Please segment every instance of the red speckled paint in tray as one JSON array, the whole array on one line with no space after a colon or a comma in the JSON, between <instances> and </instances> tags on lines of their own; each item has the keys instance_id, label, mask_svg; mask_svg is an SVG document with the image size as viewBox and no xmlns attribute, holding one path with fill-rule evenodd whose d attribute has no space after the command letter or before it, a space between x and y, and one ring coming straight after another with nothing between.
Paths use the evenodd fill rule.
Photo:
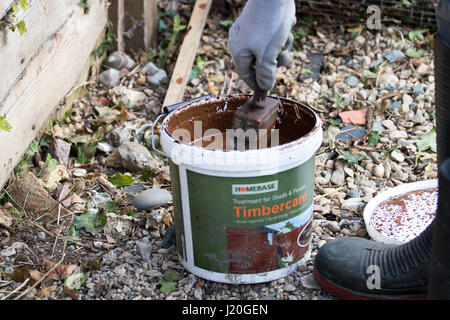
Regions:
<instances>
[{"instance_id":1,"label":"red speckled paint in tray","mask_svg":"<svg viewBox=\"0 0 450 320\"><path fill-rule=\"evenodd\" d=\"M390 198L382 202L375 208L370 221L371 226L380 233L388 237L402 242L406 242L411 240L420 234L432 221L436 215L437 205L437 199L438 195L437 188L429 188L409 192Z\"/></svg>"}]
</instances>

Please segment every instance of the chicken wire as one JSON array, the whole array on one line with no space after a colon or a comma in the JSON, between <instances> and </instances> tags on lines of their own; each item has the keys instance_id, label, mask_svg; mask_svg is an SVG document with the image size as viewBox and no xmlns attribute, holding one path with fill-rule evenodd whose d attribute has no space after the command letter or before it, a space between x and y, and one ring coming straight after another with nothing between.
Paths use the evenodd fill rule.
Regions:
<instances>
[{"instance_id":1,"label":"chicken wire","mask_svg":"<svg viewBox=\"0 0 450 320\"><path fill-rule=\"evenodd\" d=\"M382 20L396 20L409 25L434 29L436 28L435 13L435 8L439 0L346 0L297 0L297 9L300 14L313 15L317 15L329 17L338 17L347 22L361 21L366 19L370 16L366 11L369 6L376 5L380 7Z\"/></svg>"}]
</instances>

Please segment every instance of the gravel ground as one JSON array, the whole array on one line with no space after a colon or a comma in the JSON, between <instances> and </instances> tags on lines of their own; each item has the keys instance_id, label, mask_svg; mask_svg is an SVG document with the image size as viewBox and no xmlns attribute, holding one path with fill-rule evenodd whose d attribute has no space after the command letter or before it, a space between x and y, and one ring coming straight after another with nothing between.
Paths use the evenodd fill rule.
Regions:
<instances>
[{"instance_id":1,"label":"gravel ground","mask_svg":"<svg viewBox=\"0 0 450 320\"><path fill-rule=\"evenodd\" d=\"M48 228L24 217L22 222L16 220L10 228L0 228L0 250L8 249L15 241L27 244L14 255L0 257L0 298L12 298L28 289L25 299L101 299L112 300L135 299L161 300L198 299L236 299L320 300L334 298L317 286L312 275L314 257L321 246L332 239L349 236L368 237L362 217L363 207L380 191L404 183L437 178L436 155L431 146L421 143L434 127L434 85L432 44L426 32L423 39L410 39L408 28L386 25L378 32L372 32L356 25L352 29L317 23L299 22L296 27L297 36L291 69L280 68L273 94L294 99L308 105L317 111L324 123L324 142L317 153L313 234L311 259L288 277L267 283L251 285L227 285L204 280L189 273L179 263L174 245L167 245L169 227L173 223L171 199L162 200L157 209L138 212L130 232L119 240L106 231L93 235L85 231L76 232L80 242L64 241L74 216L62 217L58 227ZM71 157L69 186L78 198L72 196L71 211L78 216L89 206L95 209L103 194L114 199L115 192L126 193L125 189L116 189L100 181L95 173L110 177L120 170L104 166L111 151L105 149L109 145L120 146L128 124L146 123L159 112L167 85L151 88L145 85L145 80L139 80L139 71L145 63L141 63L136 70L121 78L123 87L137 90L144 101L142 109L136 108L126 114L124 121L110 122L109 134L103 140L106 144L88 164L80 165ZM226 47L228 17L214 13L208 20L197 57L198 76L188 86L185 97L190 98L208 94L249 93L247 86L234 75L231 58ZM64 253L63 265L76 264L88 277L75 296L64 290L61 278L43 282L33 288L22 279L8 277L6 273L24 267L45 273L48 269L43 258L58 262ZM70 114L72 126L55 124L51 136L64 138L67 132L86 132L86 116L97 106L110 109L120 94L116 89L95 85L89 87L89 94L78 102ZM129 193L129 197L117 202L120 209L128 208L137 193L148 187L170 190L167 165L155 155L154 160L161 165L156 174ZM365 124L352 126L339 120L339 112L367 109ZM108 119L105 109L97 109L97 119ZM2 203L2 211L11 210L11 200ZM39 165L30 169L41 179ZM344 133L352 129L350 140ZM140 144L148 142L146 133ZM367 130L358 136L357 129ZM116 109L114 117L122 111Z\"/></svg>"}]
</instances>

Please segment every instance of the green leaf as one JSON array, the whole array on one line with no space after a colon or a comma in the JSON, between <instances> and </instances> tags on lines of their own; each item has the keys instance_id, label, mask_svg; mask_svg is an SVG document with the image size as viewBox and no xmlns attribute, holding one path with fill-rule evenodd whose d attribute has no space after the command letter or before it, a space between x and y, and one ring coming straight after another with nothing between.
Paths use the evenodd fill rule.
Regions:
<instances>
[{"instance_id":1,"label":"green leaf","mask_svg":"<svg viewBox=\"0 0 450 320\"><path fill-rule=\"evenodd\" d=\"M29 2L28 4L27 0L19 0L20 7L24 10L29 6Z\"/></svg>"},{"instance_id":2,"label":"green leaf","mask_svg":"<svg viewBox=\"0 0 450 320\"><path fill-rule=\"evenodd\" d=\"M120 209L116 204L116 203L112 201L107 201L105 205L106 209L110 212L116 212L120 210Z\"/></svg>"},{"instance_id":3,"label":"green leaf","mask_svg":"<svg viewBox=\"0 0 450 320\"><path fill-rule=\"evenodd\" d=\"M291 32L293 36L296 41L303 37L307 36L308 34L308 33L303 27L299 27Z\"/></svg>"},{"instance_id":4,"label":"green leaf","mask_svg":"<svg viewBox=\"0 0 450 320\"><path fill-rule=\"evenodd\" d=\"M34 154L40 151L39 142L37 141L33 141L29 146L29 147L26 152L26 154L30 156L34 156Z\"/></svg>"},{"instance_id":5,"label":"green leaf","mask_svg":"<svg viewBox=\"0 0 450 320\"><path fill-rule=\"evenodd\" d=\"M415 50L414 48L410 48L406 51L406 55L411 58L418 58L422 57L422 56L427 54L428 52L422 49L419 50Z\"/></svg>"},{"instance_id":6,"label":"green leaf","mask_svg":"<svg viewBox=\"0 0 450 320\"><path fill-rule=\"evenodd\" d=\"M380 138L380 137L379 133L375 131L371 131L368 136L368 144L374 147L376 147Z\"/></svg>"},{"instance_id":7,"label":"green leaf","mask_svg":"<svg viewBox=\"0 0 450 320\"><path fill-rule=\"evenodd\" d=\"M85 211L82 215L75 217L73 223L77 229L85 228L84 229L93 235L95 235L103 231L106 224L107 220L106 214L102 213L98 213L96 216L89 211Z\"/></svg>"},{"instance_id":8,"label":"green leaf","mask_svg":"<svg viewBox=\"0 0 450 320\"><path fill-rule=\"evenodd\" d=\"M171 271L173 272L169 272L163 275L164 280L170 282L171 282L178 280L180 278L180 274L177 272L175 271Z\"/></svg>"},{"instance_id":9,"label":"green leaf","mask_svg":"<svg viewBox=\"0 0 450 320\"><path fill-rule=\"evenodd\" d=\"M188 79L188 83L189 83L194 79L199 78L200 74L200 70L199 70L198 66L193 66L191 70L190 75Z\"/></svg>"},{"instance_id":10,"label":"green leaf","mask_svg":"<svg viewBox=\"0 0 450 320\"><path fill-rule=\"evenodd\" d=\"M31 166L29 162L24 159L14 168L14 172L19 175L20 179L21 178L23 177L23 173L24 169Z\"/></svg>"},{"instance_id":11,"label":"green leaf","mask_svg":"<svg viewBox=\"0 0 450 320\"><path fill-rule=\"evenodd\" d=\"M1 130L5 131L10 132L10 131L12 128L12 127L8 122L5 117L1 116L0 117L0 130Z\"/></svg>"},{"instance_id":12,"label":"green leaf","mask_svg":"<svg viewBox=\"0 0 450 320\"><path fill-rule=\"evenodd\" d=\"M429 149L433 152L437 152L436 133L434 128L427 133L423 135L422 135L421 139L416 142L417 148L418 146L418 151L424 151Z\"/></svg>"},{"instance_id":13,"label":"green leaf","mask_svg":"<svg viewBox=\"0 0 450 320\"><path fill-rule=\"evenodd\" d=\"M25 33L27 32L26 25L25 27L25 22L24 20L20 20L17 24L17 28L21 36Z\"/></svg>"},{"instance_id":14,"label":"green leaf","mask_svg":"<svg viewBox=\"0 0 450 320\"><path fill-rule=\"evenodd\" d=\"M338 157L346 161L350 164L353 163L357 163L362 160L367 159L367 157L363 155L354 155L352 152L348 151L340 150L341 155L342 156Z\"/></svg>"},{"instance_id":15,"label":"green leaf","mask_svg":"<svg viewBox=\"0 0 450 320\"><path fill-rule=\"evenodd\" d=\"M403 0L401 1L403 5L407 8L410 8L411 4L408 0Z\"/></svg>"},{"instance_id":16,"label":"green leaf","mask_svg":"<svg viewBox=\"0 0 450 320\"><path fill-rule=\"evenodd\" d=\"M419 30L413 30L408 33L408 38L409 36L410 41L414 42L416 38L420 41L423 41L424 39L424 38L423 34L429 31L428 29L421 29Z\"/></svg>"},{"instance_id":17,"label":"green leaf","mask_svg":"<svg viewBox=\"0 0 450 320\"><path fill-rule=\"evenodd\" d=\"M222 20L218 23L222 26L226 28L232 25L233 24L233 20Z\"/></svg>"},{"instance_id":18,"label":"green leaf","mask_svg":"<svg viewBox=\"0 0 450 320\"><path fill-rule=\"evenodd\" d=\"M67 110L64 115L66 123L69 124L71 122L70 115L70 110Z\"/></svg>"},{"instance_id":19,"label":"green leaf","mask_svg":"<svg viewBox=\"0 0 450 320\"><path fill-rule=\"evenodd\" d=\"M59 162L57 160L53 159L51 155L48 152L47 157L45 163L48 168L52 171L54 171L57 167L59 164Z\"/></svg>"},{"instance_id":20,"label":"green leaf","mask_svg":"<svg viewBox=\"0 0 450 320\"><path fill-rule=\"evenodd\" d=\"M362 73L364 77L371 78L377 77L376 76L376 74L367 69L364 69Z\"/></svg>"},{"instance_id":21,"label":"green leaf","mask_svg":"<svg viewBox=\"0 0 450 320\"><path fill-rule=\"evenodd\" d=\"M308 74L306 75L312 74L312 70L308 68L302 68L301 71L303 74Z\"/></svg>"},{"instance_id":22,"label":"green leaf","mask_svg":"<svg viewBox=\"0 0 450 320\"><path fill-rule=\"evenodd\" d=\"M137 219L138 217L139 219L139 214L137 212L133 211L129 211L127 214L127 215Z\"/></svg>"},{"instance_id":23,"label":"green leaf","mask_svg":"<svg viewBox=\"0 0 450 320\"><path fill-rule=\"evenodd\" d=\"M76 291L78 291L81 287L86 281L87 280L87 276L82 272L80 272L72 275L65 279L64 284L66 286L70 289Z\"/></svg>"},{"instance_id":24,"label":"green leaf","mask_svg":"<svg viewBox=\"0 0 450 320\"><path fill-rule=\"evenodd\" d=\"M69 243L79 244L81 243L81 239L76 235L75 225L73 224L72 224L69 229L67 233L67 237L72 241Z\"/></svg>"},{"instance_id":25,"label":"green leaf","mask_svg":"<svg viewBox=\"0 0 450 320\"><path fill-rule=\"evenodd\" d=\"M174 282L157 282L156 285L161 285L160 290L160 291L164 293L169 294L175 290L176 288L176 283Z\"/></svg>"},{"instance_id":26,"label":"green leaf","mask_svg":"<svg viewBox=\"0 0 450 320\"><path fill-rule=\"evenodd\" d=\"M112 177L108 179L108 181L115 185L117 188L121 188L125 186L128 186L134 184L134 182L133 178L127 175L123 175L119 172Z\"/></svg>"},{"instance_id":27,"label":"green leaf","mask_svg":"<svg viewBox=\"0 0 450 320\"><path fill-rule=\"evenodd\" d=\"M339 126L342 122L341 119L331 119L327 121L326 124L335 126Z\"/></svg>"}]
</instances>

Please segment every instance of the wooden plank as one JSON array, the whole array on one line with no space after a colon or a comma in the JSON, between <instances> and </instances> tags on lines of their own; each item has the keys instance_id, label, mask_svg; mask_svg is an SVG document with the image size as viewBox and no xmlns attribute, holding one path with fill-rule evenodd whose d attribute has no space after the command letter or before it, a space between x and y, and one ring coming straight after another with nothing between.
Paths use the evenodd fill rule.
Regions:
<instances>
[{"instance_id":1,"label":"wooden plank","mask_svg":"<svg viewBox=\"0 0 450 320\"><path fill-rule=\"evenodd\" d=\"M72 6L68 13L70 17L60 29L44 43L25 69L20 79L0 106L0 114L5 116L8 121L12 126L11 132L0 132L0 186L4 185L12 171L39 130L61 100L76 82L85 64L106 24L107 16L106 1L91 1L91 8L89 14L85 14L80 6Z\"/></svg>"},{"instance_id":2,"label":"wooden plank","mask_svg":"<svg viewBox=\"0 0 450 320\"><path fill-rule=\"evenodd\" d=\"M6 13L12 6L15 0L1 0L0 3L0 19L3 18Z\"/></svg>"},{"instance_id":3,"label":"wooden plank","mask_svg":"<svg viewBox=\"0 0 450 320\"><path fill-rule=\"evenodd\" d=\"M21 10L18 14L18 18L24 20L28 31L21 37L18 31L13 32L9 30L0 33L0 64L2 72L0 79L0 104L14 85L30 61L44 42L56 32L67 20L72 9L79 6L79 0L66 0L62 1L46 0L40 0L38 1L30 1L30 6L24 11Z\"/></svg>"},{"instance_id":4,"label":"wooden plank","mask_svg":"<svg viewBox=\"0 0 450 320\"><path fill-rule=\"evenodd\" d=\"M144 2L148 1L150 0L127 0L125 6L125 30L126 34L124 36L125 45L125 49L129 52L137 52L144 49Z\"/></svg>"},{"instance_id":5,"label":"wooden plank","mask_svg":"<svg viewBox=\"0 0 450 320\"><path fill-rule=\"evenodd\" d=\"M118 38L116 49L120 51L134 52L138 52L142 50L147 50L155 45L157 25L157 0L110 0L109 19L112 23L113 27L113 32Z\"/></svg>"},{"instance_id":6,"label":"wooden plank","mask_svg":"<svg viewBox=\"0 0 450 320\"><path fill-rule=\"evenodd\" d=\"M194 7L187 30L188 30L184 38L182 45L178 54L178 58L173 72L169 86L163 105L166 106L180 102L183 98L187 82L196 54L197 49L202 35L204 26L211 6L212 0L197 0Z\"/></svg>"},{"instance_id":7,"label":"wooden plank","mask_svg":"<svg viewBox=\"0 0 450 320\"><path fill-rule=\"evenodd\" d=\"M145 50L148 50L156 45L157 26L158 22L158 17L157 12L158 14L157 0L148 0L144 2L144 44Z\"/></svg>"}]
</instances>

